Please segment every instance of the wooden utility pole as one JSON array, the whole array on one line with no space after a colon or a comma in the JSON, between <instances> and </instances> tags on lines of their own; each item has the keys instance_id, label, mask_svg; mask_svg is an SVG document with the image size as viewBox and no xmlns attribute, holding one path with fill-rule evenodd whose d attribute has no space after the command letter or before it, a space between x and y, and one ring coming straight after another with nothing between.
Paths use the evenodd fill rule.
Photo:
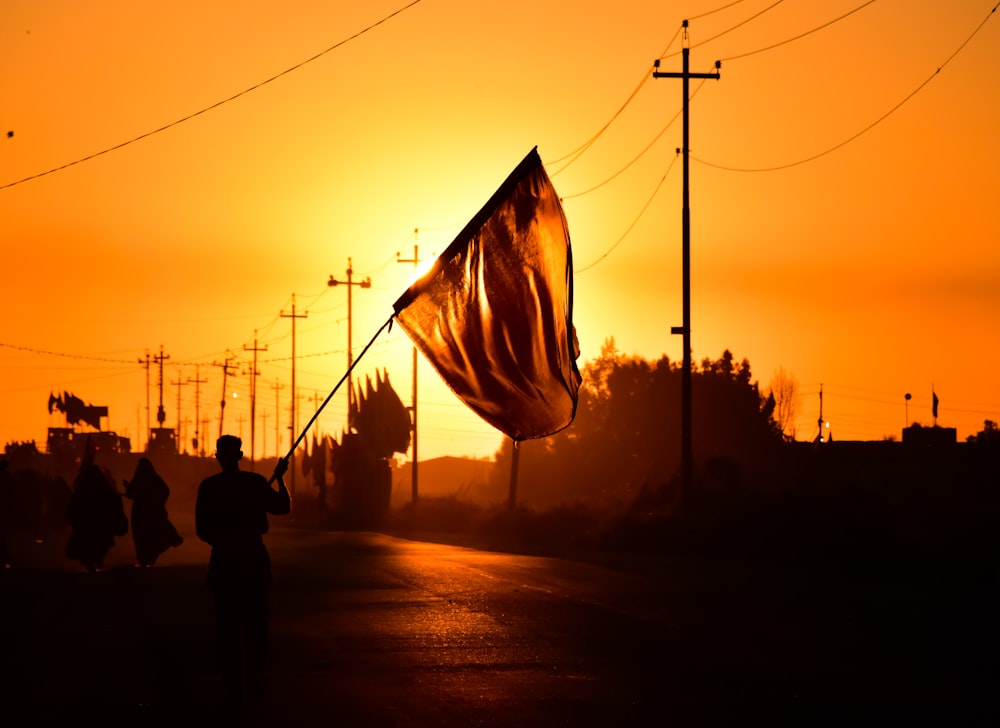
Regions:
<instances>
[{"instance_id":1,"label":"wooden utility pole","mask_svg":"<svg viewBox=\"0 0 1000 728\"><path fill-rule=\"evenodd\" d=\"M275 384L271 385L271 389L275 391L275 407L276 411L275 416L275 427L276 433L275 437L276 457L280 457L280 402L279 398L280 394L280 390L284 388L284 385L278 380L276 380Z\"/></svg>"},{"instance_id":2,"label":"wooden utility pole","mask_svg":"<svg viewBox=\"0 0 1000 728\"><path fill-rule=\"evenodd\" d=\"M151 356L147 349L143 358L139 358L139 363L144 365L146 372L146 418L147 434L145 451L148 452L149 448L149 443L151 435L151 428L150 415L151 411L150 398L150 374Z\"/></svg>"},{"instance_id":3,"label":"wooden utility pole","mask_svg":"<svg viewBox=\"0 0 1000 728\"><path fill-rule=\"evenodd\" d=\"M659 72L660 59L654 62L653 78L682 78L683 123L682 142L683 164L682 217L682 325L671 327L671 334L683 334L682 392L681 405L681 456L682 502L687 500L693 485L692 413L692 367L690 289L690 216L689 191L689 79L720 79L721 62L716 61L714 73L691 73L689 69L688 20L683 20L682 72Z\"/></svg>"},{"instance_id":4,"label":"wooden utility pole","mask_svg":"<svg viewBox=\"0 0 1000 728\"><path fill-rule=\"evenodd\" d=\"M824 428L823 405L823 385L821 382L819 392L819 414L817 423L818 425L818 433L816 438L816 442L822 443L826 441L824 437Z\"/></svg>"},{"instance_id":5,"label":"wooden utility pole","mask_svg":"<svg viewBox=\"0 0 1000 728\"><path fill-rule=\"evenodd\" d=\"M262 451L263 457L266 457L266 435L267 419L268 415L267 411L262 409L261 414L262 425L261 429L262 435Z\"/></svg>"},{"instance_id":6,"label":"wooden utility pole","mask_svg":"<svg viewBox=\"0 0 1000 728\"><path fill-rule=\"evenodd\" d=\"M347 355L347 381L348 407L346 419L347 426L345 431L350 432L352 423L353 388L352 384L351 371L353 363L352 328L352 286L368 289L372 285L370 277L366 277L363 281L352 281L353 272L351 258L348 258L348 266L346 272L346 281L339 281L331 274L327 286L347 285L348 321L347 332L348 336ZM293 433L293 443L295 434Z\"/></svg>"},{"instance_id":7,"label":"wooden utility pole","mask_svg":"<svg viewBox=\"0 0 1000 728\"><path fill-rule=\"evenodd\" d=\"M187 380L181 380L180 378L176 381L170 382L171 385L177 387L177 434L176 432L177 450L178 454L183 453L183 444L181 440L181 427L182 423L181 412L181 388L189 383Z\"/></svg>"},{"instance_id":8,"label":"wooden utility pole","mask_svg":"<svg viewBox=\"0 0 1000 728\"><path fill-rule=\"evenodd\" d=\"M163 403L163 389L164 385L163 376L163 362L171 357L163 353L163 347L161 344L159 354L153 358L158 364L158 379L159 401L157 416L158 427L162 430L166 417ZM147 442L147 451L149 450L149 446Z\"/></svg>"},{"instance_id":9,"label":"wooden utility pole","mask_svg":"<svg viewBox=\"0 0 1000 728\"><path fill-rule=\"evenodd\" d=\"M226 357L222 364L216 363L212 363L216 366L220 366L223 370L222 395L220 402L219 438L224 434L224 415L226 403L226 396L227 380L230 370L235 366L231 364L233 357L227 349Z\"/></svg>"},{"instance_id":10,"label":"wooden utility pole","mask_svg":"<svg viewBox=\"0 0 1000 728\"><path fill-rule=\"evenodd\" d=\"M291 344L292 350L291 385L290 438L290 443L294 444L297 433L296 408L296 400L297 396L296 385L296 319L308 317L308 312L296 314L295 294L293 292L291 303L291 313L287 314L281 311L279 317L291 319ZM293 499L295 495L295 486L296 482L294 456L289 468L290 476L290 493Z\"/></svg>"},{"instance_id":11,"label":"wooden utility pole","mask_svg":"<svg viewBox=\"0 0 1000 728\"><path fill-rule=\"evenodd\" d=\"M412 503L416 504L418 500L418 432L417 387L418 353L414 344L412 355L413 359L412 366L412 420L411 424L412 446L411 479ZM401 253L397 252L397 263L413 263L415 272L417 272L420 261L417 242L414 242L413 259L404 259L400 257ZM418 229L414 229L415 240L418 234Z\"/></svg>"},{"instance_id":12,"label":"wooden utility pole","mask_svg":"<svg viewBox=\"0 0 1000 728\"><path fill-rule=\"evenodd\" d=\"M196 371L195 378L187 380L195 385L195 416L194 420L195 426L195 436L192 441L192 445L196 454L200 455L204 455L204 449L202 439L199 434L204 431L200 429L201 422L200 415L200 384L207 383L207 379L200 378L200 365L196 365Z\"/></svg>"},{"instance_id":13,"label":"wooden utility pole","mask_svg":"<svg viewBox=\"0 0 1000 728\"><path fill-rule=\"evenodd\" d=\"M251 454L250 463L250 470L254 471L254 461L256 452L255 447L255 434L256 428L255 423L256 383L259 372L257 368L257 352L262 351L267 351L268 346L258 347L257 331L255 328L253 347L243 346L244 350L253 352L250 387L250 437L251 443L250 450Z\"/></svg>"}]
</instances>

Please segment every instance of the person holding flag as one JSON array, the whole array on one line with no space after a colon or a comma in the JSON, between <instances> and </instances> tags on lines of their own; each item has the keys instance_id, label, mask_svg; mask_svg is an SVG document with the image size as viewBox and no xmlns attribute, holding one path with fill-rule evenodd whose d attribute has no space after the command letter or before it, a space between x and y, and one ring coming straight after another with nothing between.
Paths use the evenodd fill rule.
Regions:
<instances>
[{"instance_id":1,"label":"person holding flag","mask_svg":"<svg viewBox=\"0 0 1000 728\"><path fill-rule=\"evenodd\" d=\"M287 515L291 508L290 496L282 478L288 467L288 459L279 460L272 479L278 482L276 491L262 474L240 470L239 463L243 456L241 438L225 434L217 440L215 456L223 471L205 478L198 487L195 511L196 535L212 547L206 583L213 595L216 618L216 633L221 669L225 685L226 707L238 710L243 701L243 675L245 670L247 692L256 690L256 676L266 652L268 619L268 588L272 578L270 557L262 538L269 530L268 514Z\"/></svg>"}]
</instances>

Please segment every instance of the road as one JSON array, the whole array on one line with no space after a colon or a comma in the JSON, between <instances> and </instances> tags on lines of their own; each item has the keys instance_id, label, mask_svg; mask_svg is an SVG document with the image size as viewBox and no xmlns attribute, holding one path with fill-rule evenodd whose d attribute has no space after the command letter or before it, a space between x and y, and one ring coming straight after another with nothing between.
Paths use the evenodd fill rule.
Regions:
<instances>
[{"instance_id":1,"label":"road","mask_svg":"<svg viewBox=\"0 0 1000 728\"><path fill-rule=\"evenodd\" d=\"M662 559L660 571L640 573L573 561L487 552L363 532L335 532L275 527L267 538L274 565L270 656L260 689L238 725L457 726L839 725L990 725L996 676L997 631L989 603L968 599L943 601L919 587L813 574L809 570ZM59 540L32 545L20 565L0 574L4 680L2 697L15 725L65 725L70 719L99 725L208 726L221 719L210 600L203 584L208 552L183 521L177 524L187 540L150 570L133 568L128 538L121 540L102 572L91 576L59 557Z\"/></svg>"}]
</instances>

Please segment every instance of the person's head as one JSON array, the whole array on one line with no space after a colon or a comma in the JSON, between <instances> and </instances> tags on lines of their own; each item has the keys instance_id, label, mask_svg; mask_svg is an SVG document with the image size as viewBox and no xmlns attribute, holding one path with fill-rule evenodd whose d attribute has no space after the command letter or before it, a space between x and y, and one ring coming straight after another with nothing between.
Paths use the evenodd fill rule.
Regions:
<instances>
[{"instance_id":1,"label":"person's head","mask_svg":"<svg viewBox=\"0 0 1000 728\"><path fill-rule=\"evenodd\" d=\"M216 459L224 466L229 466L236 465L243 458L242 446L242 442L240 438L232 435L223 435L217 439L216 450Z\"/></svg>"}]
</instances>

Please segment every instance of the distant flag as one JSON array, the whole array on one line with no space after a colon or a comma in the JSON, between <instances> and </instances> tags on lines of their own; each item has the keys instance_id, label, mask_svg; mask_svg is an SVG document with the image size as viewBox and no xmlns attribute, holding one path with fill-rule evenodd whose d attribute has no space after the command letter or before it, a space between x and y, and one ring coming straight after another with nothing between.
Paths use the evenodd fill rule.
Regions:
<instances>
[{"instance_id":1,"label":"distant flag","mask_svg":"<svg viewBox=\"0 0 1000 728\"><path fill-rule=\"evenodd\" d=\"M516 441L544 437L567 427L574 419L581 378L576 363L579 353L572 321L572 261L568 228L559 199L534 148L435 262L434 267L394 303L395 318L452 389L480 417Z\"/></svg>"},{"instance_id":2,"label":"distant flag","mask_svg":"<svg viewBox=\"0 0 1000 728\"><path fill-rule=\"evenodd\" d=\"M939 399L932 387L932 415L935 420L938 416Z\"/></svg>"}]
</instances>

